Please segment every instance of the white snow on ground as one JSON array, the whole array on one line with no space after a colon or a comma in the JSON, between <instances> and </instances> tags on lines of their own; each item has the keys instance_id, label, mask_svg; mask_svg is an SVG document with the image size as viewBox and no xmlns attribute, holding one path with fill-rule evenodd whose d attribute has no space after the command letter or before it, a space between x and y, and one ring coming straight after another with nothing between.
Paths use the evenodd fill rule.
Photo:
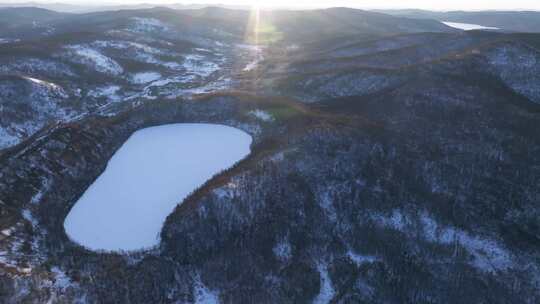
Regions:
<instances>
[{"instance_id":1,"label":"white snow on ground","mask_svg":"<svg viewBox=\"0 0 540 304\"><path fill-rule=\"evenodd\" d=\"M135 53L129 57L137 61L162 66L174 70L182 70L184 69L183 65L177 62L169 62L160 60L156 56L164 55L176 57L176 56L180 57L180 55L176 53L169 51L156 48L145 44L127 41L109 41L97 40L99 41L94 41L91 45L99 49L110 48L122 50L126 50L130 54Z\"/></svg>"},{"instance_id":2,"label":"white snow on ground","mask_svg":"<svg viewBox=\"0 0 540 304\"><path fill-rule=\"evenodd\" d=\"M159 20L154 18L150 18L132 17L133 23L131 28L129 29L135 32L144 32L163 31L167 31L169 28L166 24Z\"/></svg>"},{"instance_id":3,"label":"white snow on ground","mask_svg":"<svg viewBox=\"0 0 540 304\"><path fill-rule=\"evenodd\" d=\"M233 179L233 180L220 188L214 189L214 194L220 199L233 199L236 194L238 186L238 183Z\"/></svg>"},{"instance_id":4,"label":"white snow on ground","mask_svg":"<svg viewBox=\"0 0 540 304\"><path fill-rule=\"evenodd\" d=\"M30 274L35 266L34 260L39 259L39 255L28 255L21 250L26 240L21 237L21 232L24 228L23 222L19 222L15 225L0 231L0 268L7 267L14 271L16 276L26 276ZM29 216L27 212L25 216ZM9 237L9 239L5 239L5 237Z\"/></svg>"},{"instance_id":5,"label":"white snow on ground","mask_svg":"<svg viewBox=\"0 0 540 304\"><path fill-rule=\"evenodd\" d=\"M150 82L155 81L161 78L161 74L160 74L156 72L140 72L142 73L137 73L132 76L131 78L131 82L135 84L145 84Z\"/></svg>"},{"instance_id":6,"label":"white snow on ground","mask_svg":"<svg viewBox=\"0 0 540 304\"><path fill-rule=\"evenodd\" d=\"M120 86L112 85L108 85L110 86L105 86L99 87L89 91L88 94L89 97L100 98L107 98L108 100L115 101L120 101L121 97L118 93L118 92L121 88Z\"/></svg>"},{"instance_id":7,"label":"white snow on ground","mask_svg":"<svg viewBox=\"0 0 540 304\"><path fill-rule=\"evenodd\" d=\"M21 82L28 86L29 90L21 97L25 104L28 108L29 118L20 121L11 119L10 117L6 117L6 121L0 121L0 150L16 144L38 131L48 123L52 121L69 119L74 111L68 107L62 107L61 102L69 96L63 88L56 84L32 77L25 76L21 76ZM10 100L10 95L19 93L10 86L3 85L0 89L0 99ZM2 105L0 105L0 111L2 111Z\"/></svg>"},{"instance_id":8,"label":"white snow on ground","mask_svg":"<svg viewBox=\"0 0 540 304\"><path fill-rule=\"evenodd\" d=\"M273 162L280 162L284 160L285 158L285 151L281 151L273 155L268 159Z\"/></svg>"},{"instance_id":9,"label":"white snow on ground","mask_svg":"<svg viewBox=\"0 0 540 304\"><path fill-rule=\"evenodd\" d=\"M249 71L253 70L257 68L259 63L260 63L260 60L253 60L253 61L247 64L243 70L244 71Z\"/></svg>"},{"instance_id":10,"label":"white snow on ground","mask_svg":"<svg viewBox=\"0 0 540 304\"><path fill-rule=\"evenodd\" d=\"M398 210L394 210L391 216L390 217L382 216L374 216L375 220L380 224L383 226L390 227L396 230L403 231L408 223L408 219Z\"/></svg>"},{"instance_id":11,"label":"white snow on ground","mask_svg":"<svg viewBox=\"0 0 540 304\"><path fill-rule=\"evenodd\" d=\"M258 109L256 110L251 111L247 114L253 115L252 116L257 118L261 120L266 122L270 122L274 120L273 116L269 113L265 111Z\"/></svg>"},{"instance_id":12,"label":"white snow on ground","mask_svg":"<svg viewBox=\"0 0 540 304\"><path fill-rule=\"evenodd\" d=\"M52 76L58 76L71 77L76 75L67 64L50 60L46 60L29 57L24 57L13 61L11 61L7 64L0 65L0 73L12 73L16 71L21 73L30 74L36 74Z\"/></svg>"},{"instance_id":13,"label":"white snow on ground","mask_svg":"<svg viewBox=\"0 0 540 304\"><path fill-rule=\"evenodd\" d=\"M252 44L238 44L235 46L241 49L246 50L247 50L251 52L257 52L262 50L261 46L256 45Z\"/></svg>"},{"instance_id":14,"label":"white snow on ground","mask_svg":"<svg viewBox=\"0 0 540 304\"><path fill-rule=\"evenodd\" d=\"M30 203L34 204L38 204L41 200L42 199L44 194L49 190L51 183L49 180L45 178L41 178L41 186L38 192L34 195L32 197L30 201Z\"/></svg>"},{"instance_id":15,"label":"white snow on ground","mask_svg":"<svg viewBox=\"0 0 540 304\"><path fill-rule=\"evenodd\" d=\"M499 77L512 89L516 92L525 96L533 102L540 104L540 88L537 83L540 83L540 57L536 51L527 47L515 44L506 44L492 50L486 55L493 70L492 72Z\"/></svg>"},{"instance_id":16,"label":"white snow on ground","mask_svg":"<svg viewBox=\"0 0 540 304\"><path fill-rule=\"evenodd\" d=\"M320 274L320 289L319 293L315 299L314 298L313 304L326 304L331 302L335 295L335 291L332 285L332 283L328 272L327 265L319 263L317 266L317 268Z\"/></svg>"},{"instance_id":17,"label":"white snow on ground","mask_svg":"<svg viewBox=\"0 0 540 304\"><path fill-rule=\"evenodd\" d=\"M336 189L335 185L331 185L327 186L317 187L316 195L316 199L319 205L322 209L330 221L336 222L338 218L336 210L334 206L334 200L335 194L337 189Z\"/></svg>"},{"instance_id":18,"label":"white snow on ground","mask_svg":"<svg viewBox=\"0 0 540 304\"><path fill-rule=\"evenodd\" d=\"M167 98L175 98L184 95L194 95L208 93L226 89L230 87L231 79L226 77L222 77L214 81L210 82L202 86L188 89L179 90L174 94L170 94Z\"/></svg>"},{"instance_id":19,"label":"white snow on ground","mask_svg":"<svg viewBox=\"0 0 540 304\"><path fill-rule=\"evenodd\" d=\"M348 257L358 266L360 266L363 264L368 263L372 263L377 261L378 260L376 257L372 256L358 254L354 252L351 250L350 249L347 253Z\"/></svg>"},{"instance_id":20,"label":"white snow on ground","mask_svg":"<svg viewBox=\"0 0 540 304\"><path fill-rule=\"evenodd\" d=\"M96 71L116 76L123 73L123 69L117 62L110 58L104 55L98 51L92 48L81 45L72 45L65 47L69 50L76 56L75 61L80 63L86 65L91 68L95 68Z\"/></svg>"},{"instance_id":21,"label":"white snow on ground","mask_svg":"<svg viewBox=\"0 0 540 304\"><path fill-rule=\"evenodd\" d=\"M220 303L218 294L215 292L210 290L200 282L200 278L196 282L194 290L195 304L216 304Z\"/></svg>"},{"instance_id":22,"label":"white snow on ground","mask_svg":"<svg viewBox=\"0 0 540 304\"><path fill-rule=\"evenodd\" d=\"M5 148L16 144L20 142L20 138L18 136L11 134L5 129L1 127L0 128L0 150Z\"/></svg>"},{"instance_id":23,"label":"white snow on ground","mask_svg":"<svg viewBox=\"0 0 540 304\"><path fill-rule=\"evenodd\" d=\"M506 270L512 266L512 261L511 254L502 247L494 240L486 239L471 235L464 231L450 227L441 227L426 213L421 216L424 233L429 241L448 245L456 243L462 246L474 257L473 266L481 270L489 272L500 270Z\"/></svg>"},{"instance_id":24,"label":"white snow on ground","mask_svg":"<svg viewBox=\"0 0 540 304\"><path fill-rule=\"evenodd\" d=\"M4 38L0 38L0 44L11 43L15 43L20 41L20 39Z\"/></svg>"},{"instance_id":25,"label":"white snow on ground","mask_svg":"<svg viewBox=\"0 0 540 304\"><path fill-rule=\"evenodd\" d=\"M282 261L288 261L291 257L292 251L291 246L288 239L287 238L280 240L273 248L273 252L278 259Z\"/></svg>"},{"instance_id":26,"label":"white snow on ground","mask_svg":"<svg viewBox=\"0 0 540 304\"><path fill-rule=\"evenodd\" d=\"M499 30L499 28L495 27L490 27L474 24L463 23L449 22L445 22L443 21L442 23L450 27L461 29L466 31L475 30Z\"/></svg>"},{"instance_id":27,"label":"white snow on ground","mask_svg":"<svg viewBox=\"0 0 540 304\"><path fill-rule=\"evenodd\" d=\"M158 89L158 95L167 98L175 98L182 95L187 93L184 89L175 87L178 85L189 83L195 80L195 76L191 75L179 75L181 76L176 76L164 78L154 81L148 84L143 88L142 92L130 96L124 99L129 100L136 98L156 99L157 97L151 93L153 89ZM170 89L165 88L170 85L174 87Z\"/></svg>"},{"instance_id":28,"label":"white snow on ground","mask_svg":"<svg viewBox=\"0 0 540 304\"><path fill-rule=\"evenodd\" d=\"M113 41L97 40L92 43L92 46L99 48L110 48L123 50L132 49L148 54L157 55L168 54L168 53L160 49L145 44L129 41Z\"/></svg>"},{"instance_id":29,"label":"white snow on ground","mask_svg":"<svg viewBox=\"0 0 540 304\"><path fill-rule=\"evenodd\" d=\"M59 86L53 83L47 82L36 78L28 77L22 77L38 85L49 86L47 87L55 88L59 88Z\"/></svg>"},{"instance_id":30,"label":"white snow on ground","mask_svg":"<svg viewBox=\"0 0 540 304\"><path fill-rule=\"evenodd\" d=\"M186 55L184 61L183 65L187 73L194 74L203 77L207 77L220 69L219 65L213 62L207 60L204 56L190 54L192 55Z\"/></svg>"},{"instance_id":31,"label":"white snow on ground","mask_svg":"<svg viewBox=\"0 0 540 304\"><path fill-rule=\"evenodd\" d=\"M21 215L22 213L22 217L30 223L34 228L38 226L38 222L37 221L33 216L30 210L28 209L23 209Z\"/></svg>"},{"instance_id":32,"label":"white snow on ground","mask_svg":"<svg viewBox=\"0 0 540 304\"><path fill-rule=\"evenodd\" d=\"M148 87L162 87L171 84L182 83L189 82L194 80L194 77L189 75L185 76L186 75L180 75L182 76L177 76L161 79L153 82L148 85Z\"/></svg>"},{"instance_id":33,"label":"white snow on ground","mask_svg":"<svg viewBox=\"0 0 540 304\"><path fill-rule=\"evenodd\" d=\"M158 95L163 98L172 99L180 97L190 98L194 95L207 93L225 89L229 87L231 80L225 77L222 77L214 81L209 82L201 86L190 87L196 80L197 76L193 75L184 75L165 78L160 79L149 84L145 87L141 93L134 94L124 99L129 100L136 98L156 99L158 97L154 94L152 94L152 89L157 89L157 95Z\"/></svg>"},{"instance_id":34,"label":"white snow on ground","mask_svg":"<svg viewBox=\"0 0 540 304\"><path fill-rule=\"evenodd\" d=\"M5 236L11 236L12 232L12 228L8 228L6 229L2 229L4 230L0 231L1 234Z\"/></svg>"},{"instance_id":35,"label":"white snow on ground","mask_svg":"<svg viewBox=\"0 0 540 304\"><path fill-rule=\"evenodd\" d=\"M256 45L252 45L240 44L236 46L241 50L243 50L249 52L245 55L253 58L252 59L243 69L243 71L249 71L253 70L257 68L260 62L264 61L264 57L262 51L262 47Z\"/></svg>"},{"instance_id":36,"label":"white snow on ground","mask_svg":"<svg viewBox=\"0 0 540 304\"><path fill-rule=\"evenodd\" d=\"M419 222L419 228L426 241L444 245L458 245L465 249L471 256L470 264L480 270L486 272L503 271L513 267L512 254L495 240L478 236L472 235L463 230L449 226L445 226L439 225L426 211L419 216L418 221L414 221L415 217L411 218L398 210L394 210L390 217L379 215L372 215L373 220L380 225L404 232L411 235L416 234L415 223Z\"/></svg>"},{"instance_id":37,"label":"white snow on ground","mask_svg":"<svg viewBox=\"0 0 540 304\"><path fill-rule=\"evenodd\" d=\"M251 136L238 129L222 125L204 124L173 124L144 129L134 133L110 160L105 171L86 191L74 206L65 220L64 227L71 239L93 250L137 250L157 245L162 225L165 219L183 199L214 175L230 167L250 153Z\"/></svg>"},{"instance_id":38,"label":"white snow on ground","mask_svg":"<svg viewBox=\"0 0 540 304\"><path fill-rule=\"evenodd\" d=\"M57 267L52 267L51 270L55 277L54 287L55 287L61 290L64 290L72 285L72 283L70 279L66 274L66 273L59 268Z\"/></svg>"},{"instance_id":39,"label":"white snow on ground","mask_svg":"<svg viewBox=\"0 0 540 304\"><path fill-rule=\"evenodd\" d=\"M65 92L63 88L58 85L54 83L45 81L40 79L29 77L26 76L25 79L31 82L38 88L44 88L48 89L53 93L58 95L58 97L63 98L68 98L68 94Z\"/></svg>"}]
</instances>

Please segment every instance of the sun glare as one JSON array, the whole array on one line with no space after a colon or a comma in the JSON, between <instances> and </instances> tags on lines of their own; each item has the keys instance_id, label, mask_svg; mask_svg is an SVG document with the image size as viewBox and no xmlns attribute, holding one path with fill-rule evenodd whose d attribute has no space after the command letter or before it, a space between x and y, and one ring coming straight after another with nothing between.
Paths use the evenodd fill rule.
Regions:
<instances>
[{"instance_id":1,"label":"sun glare","mask_svg":"<svg viewBox=\"0 0 540 304\"><path fill-rule=\"evenodd\" d=\"M250 12L250 17L247 25L246 34L246 41L249 41L257 45L259 44L260 19L260 2L262 1L252 1L252 4Z\"/></svg>"},{"instance_id":2,"label":"sun glare","mask_svg":"<svg viewBox=\"0 0 540 304\"><path fill-rule=\"evenodd\" d=\"M262 1L258 0L253 0L251 2L251 6L254 8L258 8L256 9L260 8L261 4Z\"/></svg>"}]
</instances>

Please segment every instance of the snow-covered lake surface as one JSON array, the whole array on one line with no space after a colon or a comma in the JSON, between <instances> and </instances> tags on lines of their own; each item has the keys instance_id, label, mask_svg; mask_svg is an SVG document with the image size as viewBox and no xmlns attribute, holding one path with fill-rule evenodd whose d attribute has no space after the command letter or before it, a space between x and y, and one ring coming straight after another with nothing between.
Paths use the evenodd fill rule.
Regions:
<instances>
[{"instance_id":1,"label":"snow-covered lake surface","mask_svg":"<svg viewBox=\"0 0 540 304\"><path fill-rule=\"evenodd\" d=\"M441 22L446 25L454 28L461 29L466 31L473 30L499 30L499 28L495 27L489 27L476 24L461 23L451 22L443 22L445 21Z\"/></svg>"},{"instance_id":2,"label":"snow-covered lake surface","mask_svg":"<svg viewBox=\"0 0 540 304\"><path fill-rule=\"evenodd\" d=\"M192 192L216 174L232 166L250 153L251 136L236 128L221 125L207 124L173 124L143 129L136 132L129 138L110 160L106 169L86 191L73 207L66 219L64 225L67 234L74 241L92 250L123 251L137 250L154 246L159 243L159 234L166 217Z\"/></svg>"}]
</instances>

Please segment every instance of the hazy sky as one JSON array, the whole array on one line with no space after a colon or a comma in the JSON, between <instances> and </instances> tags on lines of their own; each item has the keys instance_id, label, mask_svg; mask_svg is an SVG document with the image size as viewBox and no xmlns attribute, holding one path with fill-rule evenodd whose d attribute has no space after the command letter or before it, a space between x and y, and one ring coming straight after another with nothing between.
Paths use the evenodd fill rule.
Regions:
<instances>
[{"instance_id":1,"label":"hazy sky","mask_svg":"<svg viewBox=\"0 0 540 304\"><path fill-rule=\"evenodd\" d=\"M387 8L418 8L444 10L451 9L466 9L470 10L487 9L512 9L523 8L540 10L540 0L449 0L358 0L276 0L267 1L263 0L223 0L222 3L241 3L243 4L257 2L263 5L278 5L288 6L292 5L299 6L346 6L372 8L374 7L378 8L382 7ZM214 1L198 1L201 2L216 2Z\"/></svg>"},{"instance_id":2,"label":"hazy sky","mask_svg":"<svg viewBox=\"0 0 540 304\"><path fill-rule=\"evenodd\" d=\"M540 10L540 0L448 0L444 1L438 0L190 0L97 0L33 0L38 2L49 3L55 2L79 4L125 4L148 3L156 4L163 3L215 3L232 4L249 5L254 3L258 3L263 6L286 6L299 7L308 6L313 7L344 6L364 8L416 8L440 10L454 10L458 9L469 10L486 10L521 9ZM0 0L0 2L30 2L31 0Z\"/></svg>"}]
</instances>

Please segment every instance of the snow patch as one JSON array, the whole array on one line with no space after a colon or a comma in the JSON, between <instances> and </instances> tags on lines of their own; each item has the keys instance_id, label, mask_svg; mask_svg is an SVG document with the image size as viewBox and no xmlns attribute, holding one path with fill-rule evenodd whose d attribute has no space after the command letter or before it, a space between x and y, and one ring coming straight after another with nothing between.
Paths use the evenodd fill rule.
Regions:
<instances>
[{"instance_id":1,"label":"snow patch","mask_svg":"<svg viewBox=\"0 0 540 304\"><path fill-rule=\"evenodd\" d=\"M315 299L314 298L313 304L326 304L331 302L335 295L335 291L332 285L332 283L328 272L327 265L319 263L317 266L317 268L320 274L320 289L319 293Z\"/></svg>"},{"instance_id":2,"label":"snow patch","mask_svg":"<svg viewBox=\"0 0 540 304\"><path fill-rule=\"evenodd\" d=\"M96 71L112 75L117 76L123 73L123 69L117 62L110 58L104 55L98 51L92 48L81 45L71 45L66 47L69 50L76 56L75 59L76 62L83 64L91 68L95 68Z\"/></svg>"},{"instance_id":3,"label":"snow patch","mask_svg":"<svg viewBox=\"0 0 540 304\"><path fill-rule=\"evenodd\" d=\"M38 222L33 216L30 210L28 209L23 209L21 213L23 218L27 221L32 225L32 227L36 228L38 226Z\"/></svg>"},{"instance_id":4,"label":"snow patch","mask_svg":"<svg viewBox=\"0 0 540 304\"><path fill-rule=\"evenodd\" d=\"M418 228L426 241L444 245L458 245L464 248L471 256L471 265L482 271L488 272L501 271L507 270L513 266L512 258L512 254L503 247L495 240L472 235L467 232L460 229L448 226L441 226L426 212L421 213L419 217L414 217L419 221L413 221L399 210L394 210L390 217L379 215L372 216L373 220L381 226L388 227L407 233L407 235L415 235L419 232L414 228L418 226L414 223L420 223Z\"/></svg>"},{"instance_id":5,"label":"snow patch","mask_svg":"<svg viewBox=\"0 0 540 304\"><path fill-rule=\"evenodd\" d=\"M289 240L286 238L281 240L272 248L273 252L278 259L284 262L288 261L291 257L292 251L291 246Z\"/></svg>"},{"instance_id":6,"label":"snow patch","mask_svg":"<svg viewBox=\"0 0 540 304\"><path fill-rule=\"evenodd\" d=\"M153 55L161 55L167 53L159 49L145 44L129 41L113 41L97 40L92 43L92 47L93 46L100 48L110 48L122 50L127 50L131 49L140 52Z\"/></svg>"},{"instance_id":7,"label":"snow patch","mask_svg":"<svg viewBox=\"0 0 540 304\"><path fill-rule=\"evenodd\" d=\"M207 53L211 53L211 51L207 49L203 48L197 48L193 49L199 52Z\"/></svg>"},{"instance_id":8,"label":"snow patch","mask_svg":"<svg viewBox=\"0 0 540 304\"><path fill-rule=\"evenodd\" d=\"M260 63L260 60L255 60L249 63L244 67L243 71L251 71L257 68L259 63Z\"/></svg>"},{"instance_id":9,"label":"snow patch","mask_svg":"<svg viewBox=\"0 0 540 304\"><path fill-rule=\"evenodd\" d=\"M270 157L270 161L275 162L280 162L285 160L285 152L283 151L281 151L275 154Z\"/></svg>"},{"instance_id":10,"label":"snow patch","mask_svg":"<svg viewBox=\"0 0 540 304\"><path fill-rule=\"evenodd\" d=\"M393 210L392 215L389 217L378 215L374 216L374 220L383 226L392 228L396 230L403 231L408 223L408 221L406 217L398 210Z\"/></svg>"},{"instance_id":11,"label":"snow patch","mask_svg":"<svg viewBox=\"0 0 540 304\"><path fill-rule=\"evenodd\" d=\"M160 74L156 72L140 72L142 73L137 73L132 76L131 78L131 82L135 84L144 84L155 81L161 78L161 74Z\"/></svg>"},{"instance_id":12,"label":"snow patch","mask_svg":"<svg viewBox=\"0 0 540 304\"><path fill-rule=\"evenodd\" d=\"M4 229L0 231L1 234L8 237L11 236L11 235L13 231L13 227L5 229Z\"/></svg>"},{"instance_id":13,"label":"snow patch","mask_svg":"<svg viewBox=\"0 0 540 304\"><path fill-rule=\"evenodd\" d=\"M128 97L126 100L137 98L156 99L158 96L169 99L174 99L180 97L190 98L195 95L218 91L228 88L231 80L228 78L223 77L205 84L201 86L197 86L196 82L196 76L192 75L181 75L158 80L147 85L144 89L142 93L138 93Z\"/></svg>"},{"instance_id":14,"label":"snow patch","mask_svg":"<svg viewBox=\"0 0 540 304\"><path fill-rule=\"evenodd\" d=\"M175 97L182 95L192 95L203 94L217 91L226 89L230 86L231 78L222 77L217 80L212 82L210 82L202 86L196 87L190 89L186 89L179 91L179 94L169 96L172 98Z\"/></svg>"},{"instance_id":15,"label":"snow patch","mask_svg":"<svg viewBox=\"0 0 540 304\"><path fill-rule=\"evenodd\" d=\"M55 287L63 291L64 290L72 285L71 279L66 275L66 273L59 268L57 267L52 267L51 270L55 277L54 286Z\"/></svg>"},{"instance_id":16,"label":"snow patch","mask_svg":"<svg viewBox=\"0 0 540 304\"><path fill-rule=\"evenodd\" d=\"M377 258L373 256L357 254L351 250L350 249L347 253L347 255L357 266L361 266L362 264L371 263L378 261L378 259Z\"/></svg>"},{"instance_id":17,"label":"snow patch","mask_svg":"<svg viewBox=\"0 0 540 304\"><path fill-rule=\"evenodd\" d=\"M195 304L216 304L220 303L218 293L210 290L200 282L197 282L197 283L194 290Z\"/></svg>"},{"instance_id":18,"label":"snow patch","mask_svg":"<svg viewBox=\"0 0 540 304\"><path fill-rule=\"evenodd\" d=\"M233 198L238 187L237 183L233 182L229 182L228 184L220 188L218 188L213 191L216 196L220 199L229 199Z\"/></svg>"},{"instance_id":19,"label":"snow patch","mask_svg":"<svg viewBox=\"0 0 540 304\"><path fill-rule=\"evenodd\" d=\"M118 101L122 98L121 97L118 93L118 92L121 88L120 86L112 85L108 85L110 86L105 86L96 88L88 92L88 96L90 97L97 98L105 98L112 101Z\"/></svg>"},{"instance_id":20,"label":"snow patch","mask_svg":"<svg viewBox=\"0 0 540 304\"><path fill-rule=\"evenodd\" d=\"M130 29L131 31L143 33L146 32L167 31L169 28L166 24L159 20L155 18L150 18L132 17L133 23L131 28Z\"/></svg>"},{"instance_id":21,"label":"snow patch","mask_svg":"<svg viewBox=\"0 0 540 304\"><path fill-rule=\"evenodd\" d=\"M44 60L35 58L31 58L26 57L14 61L10 61L9 63L0 65L0 73L6 73L10 74L15 71L26 74L37 74L42 75L39 77L43 77L43 75L59 77L74 77L75 73L71 69L70 67L63 63L50 60Z\"/></svg>"},{"instance_id":22,"label":"snow patch","mask_svg":"<svg viewBox=\"0 0 540 304\"><path fill-rule=\"evenodd\" d=\"M185 95L191 89L184 89L177 86L186 86L190 84L196 77L192 75L181 75L161 79L154 81L146 85L142 91L142 92L130 96L125 100L130 100L136 98L155 99L157 95L167 98L175 98L182 95Z\"/></svg>"},{"instance_id":23,"label":"snow patch","mask_svg":"<svg viewBox=\"0 0 540 304\"><path fill-rule=\"evenodd\" d=\"M183 66L186 70L186 72L192 74L197 75L201 77L207 77L220 69L219 65L211 61L207 60L204 56L191 54L184 57L184 61Z\"/></svg>"},{"instance_id":24,"label":"snow patch","mask_svg":"<svg viewBox=\"0 0 540 304\"><path fill-rule=\"evenodd\" d=\"M50 90L61 98L68 98L68 94L63 90L63 88L56 84L39 79L27 76L23 78L31 82L38 87L44 87Z\"/></svg>"},{"instance_id":25,"label":"snow patch","mask_svg":"<svg viewBox=\"0 0 540 304\"><path fill-rule=\"evenodd\" d=\"M0 127L0 150L14 145L19 143L21 139L17 136L9 132L4 128Z\"/></svg>"},{"instance_id":26,"label":"snow patch","mask_svg":"<svg viewBox=\"0 0 540 304\"><path fill-rule=\"evenodd\" d=\"M274 120L273 116L269 113L265 111L258 109L256 110L250 111L248 114L254 117L266 122L270 122Z\"/></svg>"},{"instance_id":27,"label":"snow patch","mask_svg":"<svg viewBox=\"0 0 540 304\"><path fill-rule=\"evenodd\" d=\"M249 53L244 56L251 57L252 59L242 70L246 72L251 71L257 68L260 62L264 61L264 57L262 51L262 47L255 45L251 45L239 44L241 45L237 45L237 47L248 52Z\"/></svg>"},{"instance_id":28,"label":"snow patch","mask_svg":"<svg viewBox=\"0 0 540 304\"><path fill-rule=\"evenodd\" d=\"M492 67L494 74L500 77L503 81L507 85L516 92L525 96L533 102L540 104L540 86L538 86L540 79L540 57L537 52L526 47L515 45L505 45L493 50L486 55L489 63Z\"/></svg>"},{"instance_id":29,"label":"snow patch","mask_svg":"<svg viewBox=\"0 0 540 304\"><path fill-rule=\"evenodd\" d=\"M48 191L50 187L50 181L46 179L42 178L41 187L37 193L33 195L30 201L30 203L34 204L38 204L41 200L46 191Z\"/></svg>"},{"instance_id":30,"label":"snow patch","mask_svg":"<svg viewBox=\"0 0 540 304\"><path fill-rule=\"evenodd\" d=\"M464 247L473 257L473 266L483 271L490 272L498 270L506 270L512 266L512 261L511 254L501 246L495 240L484 239L477 236L472 236L468 233L459 229L448 227L440 227L437 222L426 213L421 215L421 221L425 235L428 241L447 245L458 244Z\"/></svg>"}]
</instances>

